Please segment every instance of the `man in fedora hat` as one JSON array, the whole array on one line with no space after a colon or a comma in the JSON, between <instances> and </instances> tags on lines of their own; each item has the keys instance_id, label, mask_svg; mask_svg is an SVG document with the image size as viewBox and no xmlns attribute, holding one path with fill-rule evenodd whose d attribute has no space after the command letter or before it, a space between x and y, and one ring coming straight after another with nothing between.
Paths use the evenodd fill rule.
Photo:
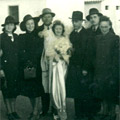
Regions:
<instances>
[{"instance_id":1,"label":"man in fedora hat","mask_svg":"<svg viewBox=\"0 0 120 120\"><path fill-rule=\"evenodd\" d=\"M42 98L42 113L39 115L44 116L45 116L49 110L50 102L49 87L49 71L44 69L47 69L45 68L46 62L45 64L46 59L45 54L45 50L43 50L43 54L41 62L42 70L43 71L42 74L42 82L44 87L45 93L43 97ZM42 13L39 17L42 19L43 23L42 25L38 27L37 32L41 40L42 39L44 42L44 38L42 33L43 31L47 31L48 33L50 32L51 34L52 23L54 16L55 18L55 13L52 12L51 9L47 8L44 8L42 11ZM49 64L47 64L47 68L49 69Z\"/></svg>"},{"instance_id":2,"label":"man in fedora hat","mask_svg":"<svg viewBox=\"0 0 120 120\"><path fill-rule=\"evenodd\" d=\"M101 31L99 27L100 19L103 15L102 16L102 12L101 14L98 9L94 8L91 8L89 11L89 15L86 16L86 19L91 23L91 27L87 29L89 40L87 46L87 52L88 50L87 59L89 61L91 61L91 68L88 72L91 74L91 78L93 82L94 76L94 66L93 68L94 60L94 56L93 52L94 54L93 50L94 52L93 48L95 47L94 40L96 37L96 36L101 34ZM93 111L94 112L95 110L95 114L94 115L98 113L100 110L101 103L100 99L99 99L95 97L93 101L92 103L91 101L91 104L95 104ZM94 83L95 82L91 83L94 84ZM93 87L91 87L92 90ZM90 85L92 86L94 85Z\"/></svg>"},{"instance_id":3,"label":"man in fedora hat","mask_svg":"<svg viewBox=\"0 0 120 120\"><path fill-rule=\"evenodd\" d=\"M88 29L89 33L92 34L95 36L100 34L101 32L99 28L99 24L100 18L102 15L103 14L99 12L98 9L94 8L91 8L89 11L89 15L86 16L86 18L91 24L92 25L91 28ZM93 33L91 33L91 32L92 32Z\"/></svg>"},{"instance_id":4,"label":"man in fedora hat","mask_svg":"<svg viewBox=\"0 0 120 120\"><path fill-rule=\"evenodd\" d=\"M39 26L38 31L39 32L44 30L45 29L49 30L51 27L54 16L55 18L55 13L52 12L51 9L47 8L44 8L42 11L42 13L39 17L42 19L43 23L43 25L41 26Z\"/></svg>"},{"instance_id":5,"label":"man in fedora hat","mask_svg":"<svg viewBox=\"0 0 120 120\"><path fill-rule=\"evenodd\" d=\"M91 94L89 87L91 82L89 78L88 80L89 73L87 72L89 67L88 63L90 63L86 61L86 52L88 37L86 29L82 26L83 21L84 21L83 17L83 13L80 11L74 11L72 15L72 22L74 30L71 32L70 37L70 41L73 45L73 51L72 56L71 56L69 65L67 78L66 83L66 92L67 97L74 98L75 106L75 112L76 118L74 119L80 120L87 119L85 118L90 117L91 113L91 107L89 103L91 99L92 99Z\"/></svg>"}]
</instances>

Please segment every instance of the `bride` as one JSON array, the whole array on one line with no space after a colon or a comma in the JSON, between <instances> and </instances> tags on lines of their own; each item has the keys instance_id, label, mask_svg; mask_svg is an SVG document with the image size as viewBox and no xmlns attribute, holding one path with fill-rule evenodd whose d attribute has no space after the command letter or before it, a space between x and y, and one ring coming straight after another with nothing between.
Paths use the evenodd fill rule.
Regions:
<instances>
[{"instance_id":1,"label":"bride","mask_svg":"<svg viewBox=\"0 0 120 120\"><path fill-rule=\"evenodd\" d=\"M56 114L55 111L53 115L55 120L58 116L61 120L65 120L67 119L66 108L66 93L65 82L65 78L67 70L67 65L68 67L69 61L70 53L72 46L68 38L64 35L65 31L65 29L64 25L61 21L57 20L53 23L53 24L51 32L47 33L47 31L43 31L43 35L45 39L44 43L45 53L45 59L42 59L42 65L43 66L44 66L43 63L45 63L45 61L47 61L49 65L49 92L51 96L51 100L52 106L57 112ZM45 69L45 67L43 67L41 68Z\"/></svg>"}]
</instances>

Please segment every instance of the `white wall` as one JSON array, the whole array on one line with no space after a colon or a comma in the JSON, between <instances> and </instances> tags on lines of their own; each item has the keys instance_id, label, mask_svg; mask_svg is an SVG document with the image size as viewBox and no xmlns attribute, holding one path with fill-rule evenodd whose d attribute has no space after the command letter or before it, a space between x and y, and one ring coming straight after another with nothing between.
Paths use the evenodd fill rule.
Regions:
<instances>
[{"instance_id":1,"label":"white wall","mask_svg":"<svg viewBox=\"0 0 120 120\"><path fill-rule=\"evenodd\" d=\"M116 34L120 35L120 20L119 22L120 18L120 10L116 10L116 6L120 6L120 0L105 0L102 2L101 9L103 14L109 17L110 17L111 21L112 21L114 30L115 30ZM105 10L105 6L108 5L109 6L109 10Z\"/></svg>"},{"instance_id":2,"label":"white wall","mask_svg":"<svg viewBox=\"0 0 120 120\"><path fill-rule=\"evenodd\" d=\"M91 8L97 8L102 14L107 16L110 17L111 20L113 24L113 27L115 31L115 33L119 35L120 37L120 20L119 22L120 18L120 10L116 10L116 6L120 6L120 0L103 0L102 2L96 3L86 3L85 6L85 14L88 15L90 7ZM105 6L109 6L109 10L105 10Z\"/></svg>"},{"instance_id":3,"label":"white wall","mask_svg":"<svg viewBox=\"0 0 120 120\"><path fill-rule=\"evenodd\" d=\"M52 11L56 13L56 15L54 19L55 21L55 19L59 19L63 21L67 26L71 26L71 20L69 19L68 18L72 16L72 12L76 10L84 11L84 0L0 0L0 25L3 23L4 23L5 17L8 16L9 12L8 10L8 6L13 5L18 5L19 7L19 18L20 22L22 21L24 16L27 14L31 14L33 16L39 16L41 13L43 8L48 7L52 9ZM17 33L20 33L21 32L19 28L17 29ZM0 27L0 34L1 32L1 28L2 30L1 25ZM39 24L39 25L42 24L41 20ZM2 11L4 12L1 12Z\"/></svg>"},{"instance_id":4,"label":"white wall","mask_svg":"<svg viewBox=\"0 0 120 120\"><path fill-rule=\"evenodd\" d=\"M1 32L1 28L2 30L1 24L3 24L5 19L8 15L9 14L8 7L8 6L12 6L17 5L19 6L19 19L20 23L22 21L24 16L27 14L31 14L33 16L38 16L40 15L43 8L46 7L46 0L0 0L0 34ZM21 32L19 28L18 26L17 33L20 33Z\"/></svg>"},{"instance_id":5,"label":"white wall","mask_svg":"<svg viewBox=\"0 0 120 120\"><path fill-rule=\"evenodd\" d=\"M84 8L85 12L86 17L89 13L89 10L94 7L95 8L97 8L100 12L101 10L101 2L95 2L93 3L85 3L85 8L84 6L85 10Z\"/></svg>"}]
</instances>

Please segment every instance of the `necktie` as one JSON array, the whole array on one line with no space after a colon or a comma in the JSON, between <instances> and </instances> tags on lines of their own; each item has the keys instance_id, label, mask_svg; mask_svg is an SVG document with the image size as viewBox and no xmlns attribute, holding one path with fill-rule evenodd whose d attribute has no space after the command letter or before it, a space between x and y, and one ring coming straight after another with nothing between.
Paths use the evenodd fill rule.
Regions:
<instances>
[{"instance_id":1,"label":"necktie","mask_svg":"<svg viewBox=\"0 0 120 120\"><path fill-rule=\"evenodd\" d=\"M48 25L47 30L49 30L49 26Z\"/></svg>"},{"instance_id":2,"label":"necktie","mask_svg":"<svg viewBox=\"0 0 120 120\"><path fill-rule=\"evenodd\" d=\"M96 30L96 28L94 26L92 30L95 32Z\"/></svg>"}]
</instances>

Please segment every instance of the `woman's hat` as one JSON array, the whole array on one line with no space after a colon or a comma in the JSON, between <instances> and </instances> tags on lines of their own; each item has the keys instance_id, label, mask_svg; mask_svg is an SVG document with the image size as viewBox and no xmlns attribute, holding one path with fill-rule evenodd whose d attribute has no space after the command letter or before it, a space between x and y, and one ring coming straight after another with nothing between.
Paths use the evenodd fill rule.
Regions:
<instances>
[{"instance_id":1,"label":"woman's hat","mask_svg":"<svg viewBox=\"0 0 120 120\"><path fill-rule=\"evenodd\" d=\"M56 14L52 12L50 8L45 8L42 10L42 14L40 16L41 19L44 15L48 14L51 14L53 18L55 15Z\"/></svg>"},{"instance_id":2,"label":"woman's hat","mask_svg":"<svg viewBox=\"0 0 120 120\"><path fill-rule=\"evenodd\" d=\"M27 15L22 19L24 20L20 23L20 27L22 31L26 31L26 28L25 23L29 20L33 19L35 22L36 23L38 23L40 19L40 17L33 17L29 14Z\"/></svg>"},{"instance_id":3,"label":"woman's hat","mask_svg":"<svg viewBox=\"0 0 120 120\"><path fill-rule=\"evenodd\" d=\"M77 20L84 20L83 17L83 13L80 11L73 11L72 16L73 17L68 19Z\"/></svg>"},{"instance_id":4,"label":"woman's hat","mask_svg":"<svg viewBox=\"0 0 120 120\"><path fill-rule=\"evenodd\" d=\"M94 14L98 14L100 16L104 15L98 11L99 10L95 8L91 8L89 11L89 15L87 16L86 17L86 18L89 22L90 18L90 16Z\"/></svg>"},{"instance_id":5,"label":"woman's hat","mask_svg":"<svg viewBox=\"0 0 120 120\"><path fill-rule=\"evenodd\" d=\"M16 25L20 23L18 22L16 22L14 18L15 17L10 16L6 17L5 22L5 23L0 26L5 26L7 24L12 23Z\"/></svg>"}]
</instances>

